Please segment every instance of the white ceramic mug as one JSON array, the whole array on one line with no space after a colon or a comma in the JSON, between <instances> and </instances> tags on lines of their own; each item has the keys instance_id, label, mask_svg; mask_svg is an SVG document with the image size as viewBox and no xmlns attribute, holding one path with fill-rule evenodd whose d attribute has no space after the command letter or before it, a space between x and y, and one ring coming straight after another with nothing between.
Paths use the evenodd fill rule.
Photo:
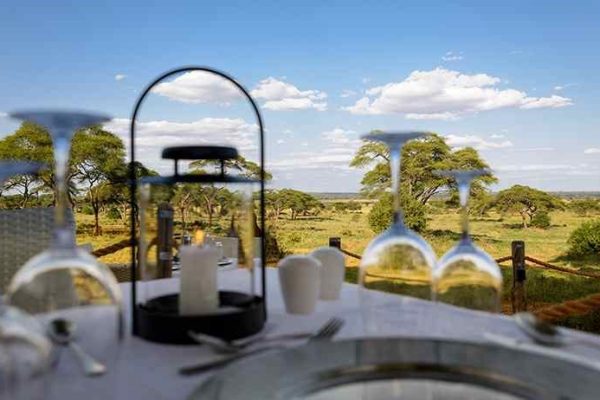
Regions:
<instances>
[{"instance_id":1,"label":"white ceramic mug","mask_svg":"<svg viewBox=\"0 0 600 400\"><path fill-rule=\"evenodd\" d=\"M319 261L313 257L301 255L292 255L284 258L278 264L278 270L279 280L286 311L291 314L310 314L315 311L317 301L319 296L320 280L320 271L321 266Z\"/></svg>"},{"instance_id":2,"label":"white ceramic mug","mask_svg":"<svg viewBox=\"0 0 600 400\"><path fill-rule=\"evenodd\" d=\"M322 300L335 300L339 299L341 289L345 273L345 259L344 255L339 249L332 247L321 247L314 250L310 255L320 261L321 265L320 274L320 291L319 298Z\"/></svg>"}]
</instances>

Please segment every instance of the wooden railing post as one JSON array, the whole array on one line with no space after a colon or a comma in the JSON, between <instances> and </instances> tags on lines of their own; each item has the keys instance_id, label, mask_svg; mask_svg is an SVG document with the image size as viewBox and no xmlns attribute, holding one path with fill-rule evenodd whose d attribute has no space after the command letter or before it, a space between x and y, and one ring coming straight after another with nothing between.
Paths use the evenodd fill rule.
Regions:
<instances>
[{"instance_id":1,"label":"wooden railing post","mask_svg":"<svg viewBox=\"0 0 600 400\"><path fill-rule=\"evenodd\" d=\"M329 240L329 247L334 247L338 249L341 249L341 238L339 237L330 237Z\"/></svg>"},{"instance_id":2,"label":"wooden railing post","mask_svg":"<svg viewBox=\"0 0 600 400\"><path fill-rule=\"evenodd\" d=\"M513 241L511 245L512 249L513 282L512 285L511 300L513 313L525 311L527 310L527 303L525 285L526 276L525 257L525 245L524 241Z\"/></svg>"}]
</instances>

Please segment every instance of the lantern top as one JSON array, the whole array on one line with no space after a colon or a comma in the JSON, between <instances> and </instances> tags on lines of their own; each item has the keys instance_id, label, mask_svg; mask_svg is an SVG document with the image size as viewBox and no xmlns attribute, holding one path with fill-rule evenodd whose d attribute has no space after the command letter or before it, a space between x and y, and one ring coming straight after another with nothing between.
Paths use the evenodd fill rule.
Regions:
<instances>
[{"instance_id":1,"label":"lantern top","mask_svg":"<svg viewBox=\"0 0 600 400\"><path fill-rule=\"evenodd\" d=\"M183 160L223 160L234 159L239 156L237 149L225 146L175 146L162 149L162 159Z\"/></svg>"}]
</instances>

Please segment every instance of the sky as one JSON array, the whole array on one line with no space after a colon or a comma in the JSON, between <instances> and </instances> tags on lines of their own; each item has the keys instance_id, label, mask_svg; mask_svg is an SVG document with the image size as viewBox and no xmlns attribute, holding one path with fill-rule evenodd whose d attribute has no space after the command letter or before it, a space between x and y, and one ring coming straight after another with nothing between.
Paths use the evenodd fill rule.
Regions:
<instances>
[{"instance_id":1,"label":"sky","mask_svg":"<svg viewBox=\"0 0 600 400\"><path fill-rule=\"evenodd\" d=\"M266 169L273 174L272 188L290 187L315 192L358 192L363 171L348 166L360 143L360 136L374 129L390 131L425 130L441 134L453 148L475 146L500 179L495 191L518 183L553 191L600 191L600 1L565 1L300 1L188 1L3 1L0 5L0 36L4 38L0 55L0 136L12 133L19 123L6 117L8 112L25 108L73 108L103 112L115 118L105 127L121 136L129 146L128 124L135 101L146 86L161 73L183 65L205 65L227 72L248 89L260 107L266 130ZM137 158L166 174L171 166L160 160L160 149L172 144L225 143L235 145L247 158L256 159L256 119L246 102L231 85L207 73L193 72L164 81L151 92L138 117Z\"/></svg>"}]
</instances>

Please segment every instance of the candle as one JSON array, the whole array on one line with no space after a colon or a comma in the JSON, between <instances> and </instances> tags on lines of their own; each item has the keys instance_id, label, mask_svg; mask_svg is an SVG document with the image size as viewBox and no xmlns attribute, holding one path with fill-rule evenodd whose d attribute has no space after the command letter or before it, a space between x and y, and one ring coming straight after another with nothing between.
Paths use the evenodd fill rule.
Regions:
<instances>
[{"instance_id":1,"label":"candle","mask_svg":"<svg viewBox=\"0 0 600 400\"><path fill-rule=\"evenodd\" d=\"M181 263L180 276L180 284L179 311L181 315L197 315L214 312L218 309L219 305L217 281L218 250L210 246L199 246L192 245L188 246L180 246L179 253Z\"/></svg>"}]
</instances>

